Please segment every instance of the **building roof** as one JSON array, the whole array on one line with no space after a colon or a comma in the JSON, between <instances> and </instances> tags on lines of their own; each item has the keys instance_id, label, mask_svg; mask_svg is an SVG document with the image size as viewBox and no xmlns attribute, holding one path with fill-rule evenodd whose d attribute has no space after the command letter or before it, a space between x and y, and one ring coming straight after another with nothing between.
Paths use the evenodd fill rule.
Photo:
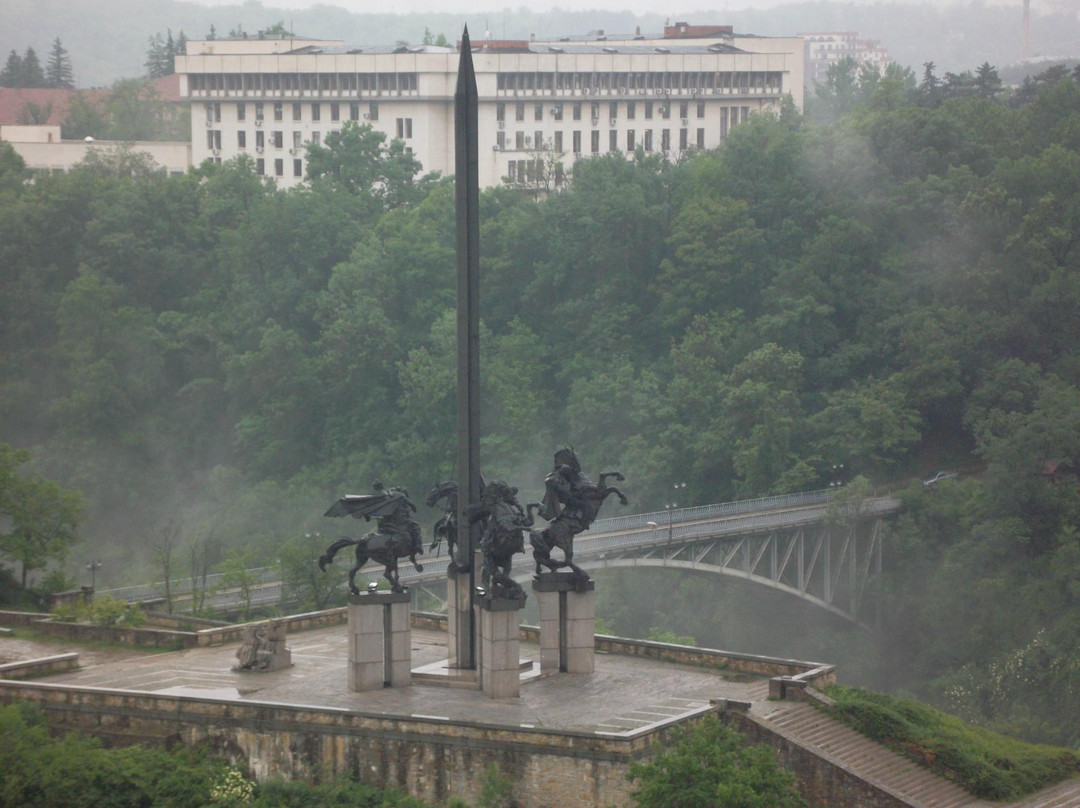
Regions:
<instances>
[{"instance_id":1,"label":"building roof","mask_svg":"<svg viewBox=\"0 0 1080 808\"><path fill-rule=\"evenodd\" d=\"M43 111L48 110L49 114L46 120L35 123L56 125L60 124L65 116L71 100L78 91L87 94L99 94L105 92L100 90L88 90L84 91L48 88L0 88L0 125L23 125L30 123L25 116L27 105L32 105Z\"/></svg>"}]
</instances>

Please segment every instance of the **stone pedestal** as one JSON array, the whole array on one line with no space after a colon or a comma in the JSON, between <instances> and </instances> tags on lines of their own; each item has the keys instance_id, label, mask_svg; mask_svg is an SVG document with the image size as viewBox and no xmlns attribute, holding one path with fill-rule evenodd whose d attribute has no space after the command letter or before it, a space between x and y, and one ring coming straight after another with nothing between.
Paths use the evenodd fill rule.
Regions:
<instances>
[{"instance_id":1,"label":"stone pedestal","mask_svg":"<svg viewBox=\"0 0 1080 808\"><path fill-rule=\"evenodd\" d=\"M349 655L348 680L349 689L354 692L411 685L411 646L410 597L407 592L370 592L358 595L350 595L348 602Z\"/></svg>"},{"instance_id":2,"label":"stone pedestal","mask_svg":"<svg viewBox=\"0 0 1080 808\"><path fill-rule=\"evenodd\" d=\"M595 667L595 583L569 572L540 573L533 579L533 590L538 600L540 624L541 668L542 676L559 672L593 674Z\"/></svg>"},{"instance_id":3,"label":"stone pedestal","mask_svg":"<svg viewBox=\"0 0 1080 808\"><path fill-rule=\"evenodd\" d=\"M493 599L489 597L481 597L476 608L479 628L479 650L481 689L490 698L517 698L520 694L521 661L519 657L520 649L519 633L520 613L526 602L523 595L520 599Z\"/></svg>"},{"instance_id":4,"label":"stone pedestal","mask_svg":"<svg viewBox=\"0 0 1080 808\"><path fill-rule=\"evenodd\" d=\"M468 572L459 572L452 563L448 570L447 587L448 664L450 668L471 667L471 661L464 659L459 659L459 650L458 631L461 624L460 615L469 613L473 606L471 597L472 593L472 575Z\"/></svg>"}]
</instances>

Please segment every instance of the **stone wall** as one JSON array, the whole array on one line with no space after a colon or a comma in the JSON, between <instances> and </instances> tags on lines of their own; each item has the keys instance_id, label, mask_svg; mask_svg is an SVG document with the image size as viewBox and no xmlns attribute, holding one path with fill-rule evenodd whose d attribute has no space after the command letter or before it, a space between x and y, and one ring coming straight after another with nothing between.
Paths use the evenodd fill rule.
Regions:
<instances>
[{"instance_id":1,"label":"stone wall","mask_svg":"<svg viewBox=\"0 0 1080 808\"><path fill-rule=\"evenodd\" d=\"M912 808L910 803L886 790L867 782L854 772L840 765L815 754L776 728L765 724L751 714L738 710L730 710L722 714L722 718L745 734L750 743L767 745L773 749L781 766L795 774L798 779L800 792L812 808Z\"/></svg>"},{"instance_id":2,"label":"stone wall","mask_svg":"<svg viewBox=\"0 0 1080 808\"><path fill-rule=\"evenodd\" d=\"M649 728L617 738L586 733L525 728L514 729L478 723L455 723L433 719L391 717L337 709L234 702L26 682L0 683L0 701L26 700L37 703L49 714L50 722L65 729L79 729L107 738L149 742L208 743L262 779L272 776L316 780L339 773L382 785L395 785L424 800L444 802L454 795L476 804L484 772L493 764L513 783L513 798L521 808L590 808L630 805L628 771L631 762L648 754L652 742L665 740L671 727ZM696 720L712 710L706 707L689 720Z\"/></svg>"}]
</instances>

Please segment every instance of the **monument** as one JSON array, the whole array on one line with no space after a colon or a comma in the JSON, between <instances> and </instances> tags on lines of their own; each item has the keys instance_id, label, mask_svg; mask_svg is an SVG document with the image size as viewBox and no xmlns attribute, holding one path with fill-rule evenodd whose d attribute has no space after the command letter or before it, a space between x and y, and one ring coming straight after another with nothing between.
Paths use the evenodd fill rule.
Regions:
<instances>
[{"instance_id":1,"label":"monument","mask_svg":"<svg viewBox=\"0 0 1080 808\"><path fill-rule=\"evenodd\" d=\"M332 543L317 563L324 572L340 549L356 546L356 562L349 572L348 626L349 636L348 684L351 691L411 685L411 625L409 592L400 582L397 564L399 558L408 557L418 572L423 570L415 556L423 552L420 526L412 517L416 510L405 488L387 487L376 481L371 495L346 495L330 506L325 515L331 517L351 516L368 521L376 518L377 529L358 539L343 537ZM361 593L355 581L355 575L369 558L384 564L384 576L390 585L390 592L378 591L374 583L366 593Z\"/></svg>"},{"instance_id":2,"label":"monument","mask_svg":"<svg viewBox=\"0 0 1080 808\"><path fill-rule=\"evenodd\" d=\"M455 101L455 157L457 304L456 478L437 484L427 497L429 507L445 501L447 513L435 524L432 551L444 540L452 557L447 569L448 656L445 681L478 686L491 698L517 697L520 693L519 624L527 593L511 578L512 556L525 551L524 534L528 529L537 574L532 587L541 602L541 672L593 672L594 583L573 561L573 537L589 528L604 500L613 493L626 505L622 492L605 484L608 478L624 479L620 472L601 473L598 485L584 476L573 449L560 449L545 483L545 500L523 508L517 499L518 489L500 480L485 485L480 468L479 372L479 214L477 90L467 27L462 33ZM337 501L325 514L378 520L378 529L360 539L342 538L332 543L318 563L324 571L339 550L355 545L356 561L349 574L350 688L356 690L410 683L404 672L408 655L408 595L398 576L397 560L407 556L419 572L416 554L423 554L419 525L411 518L416 509L405 490L376 484L373 495L349 495ZM354 575L369 558L383 563L391 591L360 593ZM534 510L549 524L533 531ZM551 557L556 548L563 558Z\"/></svg>"},{"instance_id":3,"label":"monument","mask_svg":"<svg viewBox=\"0 0 1080 808\"><path fill-rule=\"evenodd\" d=\"M532 588L537 596L540 614L541 673L593 673L595 668L595 585L586 572L573 562L573 537L589 529L605 499L614 493L624 506L628 500L620 490L606 484L608 478L624 481L624 476L618 471L601 473L598 484L585 477L573 448L562 448L554 454L554 469L545 477L545 499L537 506L539 515L550 523L544 529L530 531L536 573ZM553 549L561 550L562 559L552 558ZM571 572L559 572L567 566Z\"/></svg>"}]
</instances>

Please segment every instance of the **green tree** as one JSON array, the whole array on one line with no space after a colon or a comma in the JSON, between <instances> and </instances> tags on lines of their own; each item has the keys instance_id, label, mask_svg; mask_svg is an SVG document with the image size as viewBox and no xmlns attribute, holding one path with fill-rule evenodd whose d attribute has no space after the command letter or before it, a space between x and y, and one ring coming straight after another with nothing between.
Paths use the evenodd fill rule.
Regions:
<instances>
[{"instance_id":1,"label":"green tree","mask_svg":"<svg viewBox=\"0 0 1080 808\"><path fill-rule=\"evenodd\" d=\"M47 86L45 74L34 48L28 47L24 53L19 64L18 87L29 88L41 88Z\"/></svg>"},{"instance_id":2,"label":"green tree","mask_svg":"<svg viewBox=\"0 0 1080 808\"><path fill-rule=\"evenodd\" d=\"M0 86L11 88L15 88L20 87L21 62L22 60L17 51L12 49L9 54L4 67L0 74Z\"/></svg>"},{"instance_id":3,"label":"green tree","mask_svg":"<svg viewBox=\"0 0 1080 808\"><path fill-rule=\"evenodd\" d=\"M63 47L60 37L56 37L50 51L45 71L46 84L51 88L73 89L75 86L73 69L68 51Z\"/></svg>"},{"instance_id":4,"label":"green tree","mask_svg":"<svg viewBox=\"0 0 1080 808\"><path fill-rule=\"evenodd\" d=\"M365 195L387 208L416 203L424 197L434 178L430 175L417 180L422 167L418 160L405 150L403 141L393 140L387 145L385 135L366 124L361 125L354 121L346 121L341 130L328 134L321 143L309 143L307 149L307 178L312 181L327 180L352 193Z\"/></svg>"},{"instance_id":5,"label":"green tree","mask_svg":"<svg viewBox=\"0 0 1080 808\"><path fill-rule=\"evenodd\" d=\"M52 562L62 563L71 545L77 541L79 524L85 509L84 499L79 492L65 489L56 483L39 475L20 473L18 467L29 461L29 453L13 449L8 444L0 444L0 515L7 523L0 537L0 553L21 565L21 587L27 589L29 573L43 568Z\"/></svg>"},{"instance_id":6,"label":"green tree","mask_svg":"<svg viewBox=\"0 0 1080 808\"><path fill-rule=\"evenodd\" d=\"M795 789L795 776L781 769L772 750L763 745L749 747L741 734L724 724L715 715L708 715L696 725L676 728L667 747L654 747L654 757L644 762L631 764L629 777L636 783L632 795L641 808L799 808L807 804Z\"/></svg>"}]
</instances>

